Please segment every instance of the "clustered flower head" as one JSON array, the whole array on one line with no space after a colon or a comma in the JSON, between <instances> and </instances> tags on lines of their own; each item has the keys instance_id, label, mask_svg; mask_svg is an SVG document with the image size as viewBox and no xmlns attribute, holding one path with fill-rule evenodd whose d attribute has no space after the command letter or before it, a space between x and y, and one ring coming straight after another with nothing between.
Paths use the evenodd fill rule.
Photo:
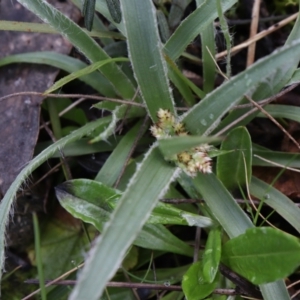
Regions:
<instances>
[{"instance_id":1,"label":"clustered flower head","mask_svg":"<svg viewBox=\"0 0 300 300\"><path fill-rule=\"evenodd\" d=\"M207 173L212 173L211 161L212 161L208 154L208 153L211 148L208 144L203 144L186 151L181 152L170 159L173 161L185 172L192 177L196 176L198 172ZM175 120L175 118L171 112L163 109L159 109L157 116L159 120L155 125L151 126L150 130L153 136L159 139L164 139L169 138L173 136L184 136L189 135L185 128L184 124Z\"/></svg>"}]
</instances>

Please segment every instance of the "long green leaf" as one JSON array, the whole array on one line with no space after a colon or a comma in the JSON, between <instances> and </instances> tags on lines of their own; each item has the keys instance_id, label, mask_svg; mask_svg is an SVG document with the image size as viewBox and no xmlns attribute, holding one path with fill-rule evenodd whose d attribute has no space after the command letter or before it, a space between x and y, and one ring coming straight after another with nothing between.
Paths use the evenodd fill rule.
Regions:
<instances>
[{"instance_id":1,"label":"long green leaf","mask_svg":"<svg viewBox=\"0 0 300 300\"><path fill-rule=\"evenodd\" d=\"M95 178L95 180L103 183L109 186L113 186L117 179L125 163L126 163L127 157L131 150L133 146L136 137L140 130L140 126L142 125L142 120L130 129L115 148ZM146 130L146 125L144 130Z\"/></svg>"},{"instance_id":2,"label":"long green leaf","mask_svg":"<svg viewBox=\"0 0 300 300\"><path fill-rule=\"evenodd\" d=\"M300 208L292 201L287 197L279 191L266 183L254 177L252 177L251 183L249 187L251 194L265 203L271 207L279 214L288 222L300 233L300 221L299 223L300 215Z\"/></svg>"},{"instance_id":3,"label":"long green leaf","mask_svg":"<svg viewBox=\"0 0 300 300\"><path fill-rule=\"evenodd\" d=\"M36 23L30 22L25 22L7 21L1 20L0 23L0 30L7 31L19 31L24 32L45 33L49 33L56 34L59 32L47 24ZM125 39L123 35L119 33L111 31L105 30L94 30L90 32L89 32L84 29L83 29L87 34L93 37L102 38L111 38L118 39L122 40Z\"/></svg>"},{"instance_id":4,"label":"long green leaf","mask_svg":"<svg viewBox=\"0 0 300 300\"><path fill-rule=\"evenodd\" d=\"M45 91L44 94L47 94L51 93L71 81L89 74L103 67L107 64L113 63L116 62L121 62L128 61L128 59L126 58L112 58L104 60L94 63L80 70L74 72L67 76L66 76L58 81L52 86Z\"/></svg>"},{"instance_id":5,"label":"long green leaf","mask_svg":"<svg viewBox=\"0 0 300 300\"><path fill-rule=\"evenodd\" d=\"M124 17L129 54L136 79L139 85L140 90L148 109L150 115L153 120L157 122L157 113L160 108L167 109L174 113L174 105L168 80L166 64L162 52L162 47L159 36L156 17L155 8L151 0L146 0L142 1L136 0L126 0L126 6L124 1L121 1L123 17Z\"/></svg>"},{"instance_id":6,"label":"long green leaf","mask_svg":"<svg viewBox=\"0 0 300 300\"><path fill-rule=\"evenodd\" d=\"M128 248L134 240L142 227L147 220L158 199L163 196L172 180L176 177L177 173L176 169L164 161L157 147L152 147L148 152L140 165L126 190L123 194L117 207L105 228L102 235L97 239L93 248L80 275L78 283L75 287L70 297L70 300L87 298L88 300L98 299L104 290L106 283L114 274L118 268ZM99 284L95 285L93 281L96 276Z\"/></svg>"},{"instance_id":7,"label":"long green leaf","mask_svg":"<svg viewBox=\"0 0 300 300\"><path fill-rule=\"evenodd\" d=\"M212 213L216 218L229 236L231 238L235 237L245 232L249 227L253 227L253 224L228 191L223 185L216 177L214 174L205 174L199 173L195 179L193 180L194 186L203 197L206 203L210 208Z\"/></svg>"},{"instance_id":8,"label":"long green leaf","mask_svg":"<svg viewBox=\"0 0 300 300\"><path fill-rule=\"evenodd\" d=\"M88 58L93 63L110 58L93 39L89 36L76 24L58 10L46 2L41 0L19 0L19 2L48 24L53 27L64 36ZM127 77L116 64L106 64L101 70L104 76L113 84L115 88L124 99L131 99L134 95L135 91L133 86Z\"/></svg>"},{"instance_id":9,"label":"long green leaf","mask_svg":"<svg viewBox=\"0 0 300 300\"><path fill-rule=\"evenodd\" d=\"M266 150L258 150L254 149L253 154L253 165L258 166L264 166L273 167L277 166L271 163L272 162L273 162L282 166L286 166L296 168L300 168L300 155L297 153L289 153L276 151ZM264 160L263 160L258 157L262 157ZM265 161L266 160L268 160L271 162Z\"/></svg>"},{"instance_id":10,"label":"long green leaf","mask_svg":"<svg viewBox=\"0 0 300 300\"><path fill-rule=\"evenodd\" d=\"M90 134L96 129L101 127L105 127L110 121L112 117L106 117L93 122L89 123L65 137L61 139L46 149L42 152L29 163L19 174L6 193L0 204L0 261L1 271L3 268L4 259L5 243L5 232L6 226L9 216L11 207L16 194L21 185L23 184L31 173L54 154L58 150L62 149L67 144L75 141L81 138L86 135Z\"/></svg>"},{"instance_id":11,"label":"long green leaf","mask_svg":"<svg viewBox=\"0 0 300 300\"><path fill-rule=\"evenodd\" d=\"M274 70L274 74L271 74L269 78L265 77L262 77L263 79L252 96L252 99L256 101L264 99L274 95L280 91L290 80L298 65L300 58L298 55L295 55L295 62L287 60L285 66ZM248 112L252 108L243 108L245 109L236 110L232 111L228 116L224 118L218 127L217 132L221 129L227 126L233 122L235 122L235 126L242 126L247 124L257 115L259 111L253 113L247 117L237 123L236 120L240 117ZM290 34L285 44L286 46L291 45L300 39L300 20L299 15ZM243 103L248 103L248 101L244 99ZM272 68L270 66L270 71Z\"/></svg>"},{"instance_id":12,"label":"long green leaf","mask_svg":"<svg viewBox=\"0 0 300 300\"><path fill-rule=\"evenodd\" d=\"M42 52L33 52L14 55L9 56L5 57L0 60L0 67L13 63L27 63L44 64L52 66L58 68L67 72L72 73L87 67L87 65L81 61L72 57L53 52L47 51ZM83 76L79 78L81 80L92 87L101 94L102 94L108 97L112 97L116 96L116 92L114 91L113 87L110 83L100 72L94 73Z\"/></svg>"},{"instance_id":13,"label":"long green leaf","mask_svg":"<svg viewBox=\"0 0 300 300\"><path fill-rule=\"evenodd\" d=\"M185 49L194 39L200 33L210 24L218 17L215 1L207 0L192 13L181 23L173 34L167 42L164 47L165 52L172 60L176 60L183 52ZM222 0L221 3L224 12L225 11L232 7L238 0Z\"/></svg>"},{"instance_id":14,"label":"long green leaf","mask_svg":"<svg viewBox=\"0 0 300 300\"><path fill-rule=\"evenodd\" d=\"M289 46L287 46L260 60L250 67L246 71L242 72L225 83L208 95L198 104L185 114L182 121L186 124L187 129L192 133L202 135L208 135L217 126L221 119L232 107L234 105L242 99L243 95L253 89L262 79L267 77L279 69L283 72L288 70L291 64L297 64L300 56L300 42L298 41Z\"/></svg>"},{"instance_id":15,"label":"long green leaf","mask_svg":"<svg viewBox=\"0 0 300 300\"><path fill-rule=\"evenodd\" d=\"M296 121L296 122L300 122L300 107L289 105L267 105L267 106L263 108L271 115L275 118L285 118ZM266 117L264 114L260 113L259 112L258 117Z\"/></svg>"}]
</instances>

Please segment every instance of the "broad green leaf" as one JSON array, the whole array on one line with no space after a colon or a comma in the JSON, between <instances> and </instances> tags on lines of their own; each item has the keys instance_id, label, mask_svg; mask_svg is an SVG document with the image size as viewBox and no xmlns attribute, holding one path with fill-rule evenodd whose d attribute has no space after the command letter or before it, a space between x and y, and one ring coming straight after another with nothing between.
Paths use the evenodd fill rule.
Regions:
<instances>
[{"instance_id":1,"label":"broad green leaf","mask_svg":"<svg viewBox=\"0 0 300 300\"><path fill-rule=\"evenodd\" d=\"M56 82L55 84L44 92L45 95L51 93L59 88L60 88L69 82L76 79L89 74L99 69L107 64L109 64L115 62L121 62L128 61L128 59L126 58L111 58L109 59L100 61L92 64L86 67L85 68L72 73Z\"/></svg>"},{"instance_id":2,"label":"broad green leaf","mask_svg":"<svg viewBox=\"0 0 300 300\"><path fill-rule=\"evenodd\" d=\"M221 150L223 151L238 150L218 157L217 164L217 175L218 177L226 187L230 189L247 184L250 180L252 171L252 149L251 138L246 128L244 127L239 127L232 130L228 135L221 145Z\"/></svg>"},{"instance_id":3,"label":"broad green leaf","mask_svg":"<svg viewBox=\"0 0 300 300\"><path fill-rule=\"evenodd\" d=\"M156 12L153 2L149 0L140 1L138 0L128 0L125 2L121 1L122 10L126 31L128 50L135 76L145 103L152 120L157 121L157 111L161 108L170 110L173 114L175 113L173 100L168 80L166 63L163 56L162 49L162 45L160 41L157 25Z\"/></svg>"},{"instance_id":4,"label":"broad green leaf","mask_svg":"<svg viewBox=\"0 0 300 300\"><path fill-rule=\"evenodd\" d=\"M45 278L55 278L65 272L75 267L81 263L83 259L82 255L82 251L86 251L88 244L87 238L82 234L80 222L70 224L61 222L61 221L50 219L42 229L41 242L41 248L44 266Z\"/></svg>"},{"instance_id":5,"label":"broad green leaf","mask_svg":"<svg viewBox=\"0 0 300 300\"><path fill-rule=\"evenodd\" d=\"M253 283L256 284L260 284L274 281L288 276L300 265L300 243L297 238L281 231L270 227L250 228L243 234L230 240L223 246L222 253L222 262L230 268Z\"/></svg>"},{"instance_id":6,"label":"broad green leaf","mask_svg":"<svg viewBox=\"0 0 300 300\"><path fill-rule=\"evenodd\" d=\"M92 224L100 231L102 231L104 225L109 219L110 214L116 207L121 196L121 192L107 186L102 183L86 179L77 179L70 181L68 181L56 187L56 194L62 206L75 217L79 218L84 221ZM173 224L206 227L212 225L212 220L206 217L201 216L185 211L179 209L171 205L158 202L157 205L152 212L147 222L153 224Z\"/></svg>"},{"instance_id":7,"label":"broad green leaf","mask_svg":"<svg viewBox=\"0 0 300 300\"><path fill-rule=\"evenodd\" d=\"M261 81L263 79L269 76L279 69L283 72L287 72L290 65L298 64L298 58L300 55L300 42L298 41L289 46L286 46L279 50L274 52L269 56L258 61L246 70L226 82L208 95L184 115L182 121L185 123L187 130L193 134L203 135L207 135L211 133L219 123L222 117L236 104L243 98L243 96L253 90Z\"/></svg>"},{"instance_id":8,"label":"broad green leaf","mask_svg":"<svg viewBox=\"0 0 300 300\"><path fill-rule=\"evenodd\" d=\"M181 292L171 292L169 293L162 298L160 299L163 300L182 300L184 296L185 295Z\"/></svg>"},{"instance_id":9,"label":"broad green leaf","mask_svg":"<svg viewBox=\"0 0 300 300\"><path fill-rule=\"evenodd\" d=\"M60 203L69 213L85 222L93 225L98 230L102 233L105 224L109 221L112 209L116 204L108 202L120 197L120 194L112 189L105 186L100 183L81 179L83 180L74 180L63 184L56 188L56 195ZM177 238L161 225L147 224L143 228L134 242L135 245L149 249L158 250L192 256L192 248ZM89 202L80 198L80 196L89 197ZM72 191L76 196L72 195Z\"/></svg>"},{"instance_id":10,"label":"broad green leaf","mask_svg":"<svg viewBox=\"0 0 300 300\"><path fill-rule=\"evenodd\" d=\"M209 231L209 232L207 241L205 247L205 249L202 260L203 268L203 276L206 282L211 283L214 281L217 274L220 261L221 257L221 233L220 228L214 228Z\"/></svg>"},{"instance_id":11,"label":"broad green leaf","mask_svg":"<svg viewBox=\"0 0 300 300\"><path fill-rule=\"evenodd\" d=\"M299 220L300 216L300 208L292 201L278 190L274 188L268 184L254 177L252 177L251 183L249 187L251 194L265 203L271 207L279 214L288 222L300 233L300 224Z\"/></svg>"},{"instance_id":12,"label":"broad green leaf","mask_svg":"<svg viewBox=\"0 0 300 300\"><path fill-rule=\"evenodd\" d=\"M183 151L188 150L194 147L199 146L206 143L210 143L221 140L221 138L215 137L190 136L178 136L180 137L174 136L176 137L171 137L166 139L162 139L158 141L159 148L163 154L166 159L171 158L175 155Z\"/></svg>"},{"instance_id":13,"label":"broad green leaf","mask_svg":"<svg viewBox=\"0 0 300 300\"><path fill-rule=\"evenodd\" d=\"M128 248L135 239L150 215L159 198L163 196L171 183L177 176L177 170L173 167L164 161L159 151L156 147L151 147L128 185L111 217L110 221L106 225L101 236L97 238L84 267L79 277L78 283L71 293L70 300L81 299L97 300L101 295L105 287L107 281L114 275L120 264ZM95 286L93 278L98 277L98 284Z\"/></svg>"},{"instance_id":14,"label":"broad green leaf","mask_svg":"<svg viewBox=\"0 0 300 300\"><path fill-rule=\"evenodd\" d=\"M203 269L202 262L196 262L190 267L183 277L182 286L183 291L187 300L200 300L205 298L212 293L214 289L215 289L218 282L218 278L216 276L214 281L210 283L207 282L204 277L203 273Z\"/></svg>"}]
</instances>

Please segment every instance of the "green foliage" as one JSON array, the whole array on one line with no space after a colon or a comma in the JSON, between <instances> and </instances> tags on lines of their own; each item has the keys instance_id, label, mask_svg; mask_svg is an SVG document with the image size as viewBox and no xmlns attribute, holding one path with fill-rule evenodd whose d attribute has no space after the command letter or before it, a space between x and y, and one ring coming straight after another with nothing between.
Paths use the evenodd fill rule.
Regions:
<instances>
[{"instance_id":1,"label":"green foliage","mask_svg":"<svg viewBox=\"0 0 300 300\"><path fill-rule=\"evenodd\" d=\"M214 228L210 230L205 249L203 257L203 276L206 282L211 283L214 281L217 274L220 261L221 257L221 233L220 228Z\"/></svg>"},{"instance_id":2,"label":"green foliage","mask_svg":"<svg viewBox=\"0 0 300 300\"><path fill-rule=\"evenodd\" d=\"M213 282L207 282L203 273L203 267L201 262L197 262L190 267L183 277L182 286L185 296L187 300L200 300L205 298L212 293L212 292L215 288L218 282L218 278L216 276Z\"/></svg>"},{"instance_id":3,"label":"green foliage","mask_svg":"<svg viewBox=\"0 0 300 300\"><path fill-rule=\"evenodd\" d=\"M230 131L228 135L221 145L221 150L225 151L236 150L229 153L218 157L217 166L217 173L218 177L227 188L231 189L238 186L242 186L248 183L251 177L252 155L252 148L251 139L249 134L246 128L242 127L238 127Z\"/></svg>"},{"instance_id":4,"label":"green foliage","mask_svg":"<svg viewBox=\"0 0 300 300\"><path fill-rule=\"evenodd\" d=\"M42 150L19 174L0 204L0 243L1 265L3 266L6 225L15 194L33 171L50 158L60 157L62 148L65 156L110 151L109 158L93 180L81 178L59 184L56 188L56 194L61 206L73 216L88 224L88 232L95 228L102 233L93 243L77 282L70 295L71 300L109 298L105 293L106 283L114 276L122 276L118 270L121 265L133 268L133 272L140 281L154 279L143 269L145 264L150 264L149 253L156 257L169 252L192 257L195 250L172 231L172 225L207 227L208 237L201 238L205 244L204 253L200 252L200 259L191 266L156 270L157 280L169 280L172 284L181 281L185 297L192 300L203 299L211 294L216 287L228 288L218 271L220 259L234 271L258 285L265 300L288 300L289 296L282 279L291 274L300 263L299 242L295 237L271 228L257 228L230 192L234 187L249 188L251 193L277 212L299 232L299 210L292 201L275 189L252 176L252 165L271 166L271 162L259 160L259 156L296 168L300 167L299 155L272 151L253 144L245 126L256 116L263 117L258 111L254 112L242 121L241 116L250 111L249 107L233 111L234 106L245 101L245 95L259 101L273 95L289 83L299 81L299 70L295 71L300 59L300 28L298 19L285 46L258 61L247 69L215 88L216 67L211 56L215 51L214 21L218 16L223 23L222 28L227 30L223 13L236 4L237 0L196 1L197 8L183 19L185 10L191 1L171 1L170 11L163 1L155 6L151 0L128 0L86 1L85 16L87 30L97 26L106 28L94 14L94 10L103 15L122 35L122 44L113 40L116 35L105 35L101 41L107 47L101 47L85 31L48 3L40 0L18 0L68 39L91 63L90 67L76 59L52 53L30 53L10 56L0 60L0 66L19 62L44 63L71 73L45 92L61 88L76 77L105 97L116 97L123 100L123 104L104 101L93 107L109 111L111 115L89 123L81 110L73 110L64 117L82 127L50 145L41 145ZM40 247L44 271L47 276L57 276L60 270L71 268L68 258L73 257L80 261L80 254L87 246L78 226L68 231L49 223L44 229ZM183 55L186 48L200 34L202 44L203 74L204 84L200 89L184 75L178 58ZM71 100L63 100L57 104L48 99L48 108L54 132L59 138L71 127L58 120L58 113L69 104ZM290 119L300 123L298 107L274 104L265 108L273 117ZM175 206L158 201L165 196L175 198L191 197L204 200L204 204ZM131 296L128 292L109 289L113 295L110 299L124 299ZM164 296L165 300L181 298L183 293L172 292ZM119 121L125 124L123 132L114 138ZM155 124L150 128L154 137L147 136L150 120ZM186 104L189 110L182 114L178 107ZM132 107L127 100L138 102L142 107ZM226 32L227 49L230 50L230 34ZM226 67L230 76L230 55ZM60 258L54 268L53 256ZM217 156L216 168L212 159ZM174 93L169 85L174 83ZM209 161L209 168L202 167ZM194 168L189 170L191 160ZM139 149L133 154L132 148Z\"/></svg>"},{"instance_id":5,"label":"green foliage","mask_svg":"<svg viewBox=\"0 0 300 300\"><path fill-rule=\"evenodd\" d=\"M300 264L300 243L298 239L279 230L268 227L261 227L248 229L245 233L229 241L223 246L222 253L222 261L234 271L246 278L254 284L260 284L270 282L289 276Z\"/></svg>"}]
</instances>

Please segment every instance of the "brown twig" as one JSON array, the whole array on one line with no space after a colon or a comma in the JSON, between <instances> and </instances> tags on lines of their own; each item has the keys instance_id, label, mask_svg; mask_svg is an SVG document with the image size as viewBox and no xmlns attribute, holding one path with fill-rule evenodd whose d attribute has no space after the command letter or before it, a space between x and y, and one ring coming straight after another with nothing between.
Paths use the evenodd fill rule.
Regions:
<instances>
[{"instance_id":1,"label":"brown twig","mask_svg":"<svg viewBox=\"0 0 300 300\"><path fill-rule=\"evenodd\" d=\"M250 35L249 39L253 39L253 38L257 33L258 25L259 21L260 9L260 4L261 0L254 0L252 12L252 19L250 29ZM247 60L246 66L248 67L253 64L255 58L256 42L254 42L248 47Z\"/></svg>"},{"instance_id":2,"label":"brown twig","mask_svg":"<svg viewBox=\"0 0 300 300\"><path fill-rule=\"evenodd\" d=\"M253 107L254 105L254 108L250 110L249 111L238 118L233 122L229 124L218 132L218 133L215 134L215 136L219 136L223 134L231 128L255 112L259 110L258 107L251 102L250 107ZM275 100L286 93L290 91L299 85L299 83L298 83L291 85L291 86L279 93L269 98L263 100L259 102L261 105L265 105ZM239 106L235 106L235 108L242 108L247 107L243 105L237 105ZM255 102L257 105L258 103L257 101L257 103ZM247 106L248 108L249 106L249 105Z\"/></svg>"},{"instance_id":3,"label":"brown twig","mask_svg":"<svg viewBox=\"0 0 300 300\"><path fill-rule=\"evenodd\" d=\"M182 287L177 285L154 284L145 283L141 283L117 282L108 282L106 286L109 287L121 288L144 289L160 290L175 291L182 291ZM238 294L235 289L215 289L212 294L227 295L238 295ZM52 285L74 285L76 284L76 280L61 280L56 282ZM30 284L39 284L39 281L36 279L30 279L25 281L25 283ZM45 282L47 283L52 281L46 280Z\"/></svg>"},{"instance_id":4,"label":"brown twig","mask_svg":"<svg viewBox=\"0 0 300 300\"><path fill-rule=\"evenodd\" d=\"M83 266L84 266L84 263L83 263L70 270L53 280L50 280L46 281L46 283L45 287L48 287L52 285L56 285L58 281L59 282L63 280L61 279L71 274L76 271ZM21 299L22 300L28 300L33 296L39 293L41 289L40 288L35 291Z\"/></svg>"},{"instance_id":5,"label":"brown twig","mask_svg":"<svg viewBox=\"0 0 300 300\"><path fill-rule=\"evenodd\" d=\"M257 102L260 106L264 106L276 100L294 89L298 86L299 86L300 82L298 83L296 83L289 86L278 93L277 94L263 100ZM251 104L243 104L234 106L233 109L241 109L246 108L253 107L253 104L249 103Z\"/></svg>"},{"instance_id":6,"label":"brown twig","mask_svg":"<svg viewBox=\"0 0 300 300\"><path fill-rule=\"evenodd\" d=\"M99 101L108 101L123 104L135 106L143 108L146 108L146 105L140 103L127 100L118 99L99 96L94 95L78 94L44 94L40 92L29 91L25 91L23 92L14 93L1 97L0 98L0 102L1 102L10 98L27 95L28 96L48 97L57 98L80 98L91 99ZM189 110L189 108L183 107L176 107L176 110L181 111L185 111Z\"/></svg>"},{"instance_id":7,"label":"brown twig","mask_svg":"<svg viewBox=\"0 0 300 300\"><path fill-rule=\"evenodd\" d=\"M191 204L198 203L204 203L205 201L201 199L160 199L161 202L167 203L174 204L191 203ZM250 203L250 201L249 200L239 199L235 199L235 201L239 204L243 204ZM258 200L252 200L256 205L260 204L260 201ZM300 203L296 203L294 204L300 207Z\"/></svg>"},{"instance_id":8,"label":"brown twig","mask_svg":"<svg viewBox=\"0 0 300 300\"><path fill-rule=\"evenodd\" d=\"M300 146L298 142L294 139L278 121L265 110L257 103L248 96L246 94L245 96L248 100L249 101L259 110L265 115L278 127L282 130L285 135L289 137L292 142L296 145L299 150L300 150Z\"/></svg>"},{"instance_id":9,"label":"brown twig","mask_svg":"<svg viewBox=\"0 0 300 300\"><path fill-rule=\"evenodd\" d=\"M233 54L247 47L253 43L256 42L261 39L275 31L286 25L290 22L296 19L298 15L298 13L296 13L279 22L273 25L267 29L260 32L251 39L249 39L246 41L236 46L231 49L231 54ZM221 52L216 55L216 59L218 60L222 58L227 55L227 50Z\"/></svg>"},{"instance_id":10,"label":"brown twig","mask_svg":"<svg viewBox=\"0 0 300 300\"><path fill-rule=\"evenodd\" d=\"M256 286L251 283L247 280L234 272L223 264L220 264L220 270L221 274L230 280L235 284L236 284L239 289L237 290L240 290L241 294L246 294L247 296L254 297L258 299L262 299L262 296L260 292L256 287Z\"/></svg>"},{"instance_id":11,"label":"brown twig","mask_svg":"<svg viewBox=\"0 0 300 300\"><path fill-rule=\"evenodd\" d=\"M99 96L94 95L76 94L45 94L38 92L28 91L24 91L26 92L22 92L14 93L4 96L0 98L0 102L8 99L13 97L26 95L29 96L49 97L56 98L82 98L98 100L104 100L112 102L114 102L122 104L127 104L144 108L145 106L146 105L140 103L124 100Z\"/></svg>"}]
</instances>

